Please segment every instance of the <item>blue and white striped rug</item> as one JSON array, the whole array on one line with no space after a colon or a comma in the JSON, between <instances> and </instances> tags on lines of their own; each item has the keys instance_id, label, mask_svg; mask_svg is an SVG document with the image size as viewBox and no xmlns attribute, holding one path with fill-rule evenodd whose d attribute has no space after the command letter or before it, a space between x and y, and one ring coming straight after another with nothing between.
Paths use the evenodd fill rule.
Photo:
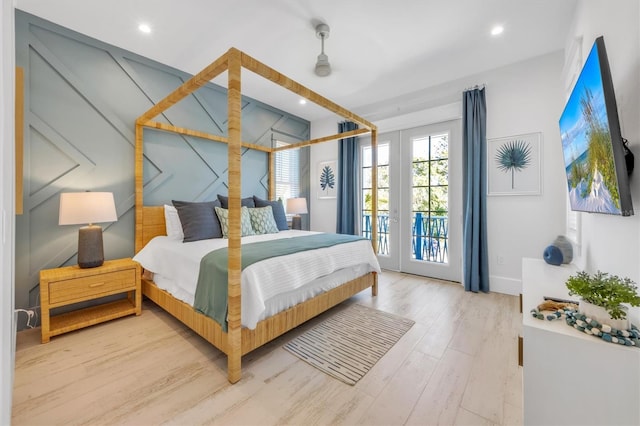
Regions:
<instances>
[{"instance_id":1,"label":"blue and white striped rug","mask_svg":"<svg viewBox=\"0 0 640 426\"><path fill-rule=\"evenodd\" d=\"M413 325L414 321L402 317L356 304L354 304L334 315L286 344L284 348L304 361L324 372L348 384L353 385L367 373L375 364Z\"/></svg>"}]
</instances>

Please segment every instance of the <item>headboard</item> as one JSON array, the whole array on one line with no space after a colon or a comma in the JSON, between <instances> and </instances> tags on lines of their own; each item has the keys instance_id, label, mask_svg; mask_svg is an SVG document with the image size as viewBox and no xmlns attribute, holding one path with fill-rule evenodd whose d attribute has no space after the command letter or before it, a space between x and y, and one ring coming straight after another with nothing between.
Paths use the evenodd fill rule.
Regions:
<instances>
[{"instance_id":1,"label":"headboard","mask_svg":"<svg viewBox=\"0 0 640 426\"><path fill-rule=\"evenodd\" d=\"M136 227L136 232L141 232L142 243L136 251L136 252L147 244L154 236L166 235L166 228L164 212L164 206L142 206L142 225Z\"/></svg>"}]
</instances>

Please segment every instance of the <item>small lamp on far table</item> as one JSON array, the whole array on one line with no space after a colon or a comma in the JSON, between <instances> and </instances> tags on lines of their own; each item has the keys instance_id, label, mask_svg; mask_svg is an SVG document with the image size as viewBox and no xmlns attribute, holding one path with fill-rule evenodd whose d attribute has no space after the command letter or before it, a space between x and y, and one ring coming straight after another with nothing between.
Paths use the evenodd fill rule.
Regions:
<instances>
[{"instance_id":1,"label":"small lamp on far table","mask_svg":"<svg viewBox=\"0 0 640 426\"><path fill-rule=\"evenodd\" d=\"M94 223L113 222L117 221L117 215L114 201L113 192L81 192L77 193L60 193L59 225L66 225L89 224L80 228L78 236L78 264L80 268L91 268L101 266L104 261L102 230L101 226Z\"/></svg>"},{"instance_id":2,"label":"small lamp on far table","mask_svg":"<svg viewBox=\"0 0 640 426\"><path fill-rule=\"evenodd\" d=\"M291 198L287 199L286 208L287 214L293 214L292 221L292 229L301 230L301 218L300 214L308 214L306 198Z\"/></svg>"}]
</instances>

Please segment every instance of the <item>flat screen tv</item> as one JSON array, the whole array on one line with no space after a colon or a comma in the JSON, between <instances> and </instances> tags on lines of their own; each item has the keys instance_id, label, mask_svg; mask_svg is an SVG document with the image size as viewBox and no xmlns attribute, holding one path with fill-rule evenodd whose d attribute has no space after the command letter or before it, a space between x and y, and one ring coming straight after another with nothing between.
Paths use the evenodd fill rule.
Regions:
<instances>
[{"instance_id":1,"label":"flat screen tv","mask_svg":"<svg viewBox=\"0 0 640 426\"><path fill-rule=\"evenodd\" d=\"M621 134L613 85L603 37L597 37L559 120L564 159L570 202L572 210L579 211L627 216L634 215L629 184L625 154L628 150Z\"/></svg>"}]
</instances>

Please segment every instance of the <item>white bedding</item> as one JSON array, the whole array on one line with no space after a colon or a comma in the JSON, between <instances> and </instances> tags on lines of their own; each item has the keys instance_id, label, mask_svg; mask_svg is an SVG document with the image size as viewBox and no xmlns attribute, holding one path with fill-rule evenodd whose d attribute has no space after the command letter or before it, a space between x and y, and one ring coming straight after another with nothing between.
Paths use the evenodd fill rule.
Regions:
<instances>
[{"instance_id":1,"label":"white bedding","mask_svg":"<svg viewBox=\"0 0 640 426\"><path fill-rule=\"evenodd\" d=\"M267 259L252 265L243 270L241 275L242 299L242 325L253 330L259 321L281 311L350 280L373 271L380 272L380 267L368 239L353 242ZM199 270L200 260L210 251L227 246L228 239L210 239L187 243L164 236L153 238L133 259L149 271L153 272L156 285L186 303L193 305ZM278 233L243 237L242 244L246 243L283 238L293 238L317 233L306 231L291 230Z\"/></svg>"}]
</instances>

